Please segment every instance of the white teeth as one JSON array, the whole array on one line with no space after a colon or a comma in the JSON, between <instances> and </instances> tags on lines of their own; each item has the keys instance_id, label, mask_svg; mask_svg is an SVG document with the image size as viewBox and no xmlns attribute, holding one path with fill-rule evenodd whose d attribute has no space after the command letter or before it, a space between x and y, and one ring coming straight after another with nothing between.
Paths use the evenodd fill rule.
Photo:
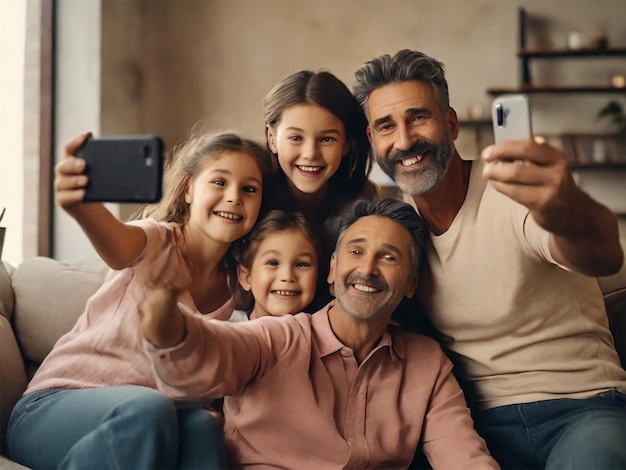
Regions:
<instances>
[{"instance_id":1,"label":"white teeth","mask_svg":"<svg viewBox=\"0 0 626 470\"><path fill-rule=\"evenodd\" d=\"M300 292L296 291L276 290L274 291L273 291L276 295L287 296L294 296L298 295L298 293Z\"/></svg>"},{"instance_id":2,"label":"white teeth","mask_svg":"<svg viewBox=\"0 0 626 470\"><path fill-rule=\"evenodd\" d=\"M233 220L242 220L243 218L242 216L232 213L219 211L215 211L214 213L219 216L223 218L225 218Z\"/></svg>"},{"instance_id":3,"label":"white teeth","mask_svg":"<svg viewBox=\"0 0 626 470\"><path fill-rule=\"evenodd\" d=\"M362 292L371 293L375 292L378 290L374 288L366 285L358 284L354 284L353 287L357 290Z\"/></svg>"},{"instance_id":4,"label":"white teeth","mask_svg":"<svg viewBox=\"0 0 626 470\"><path fill-rule=\"evenodd\" d=\"M406 166L404 167L410 166L421 161L423 157L423 155L418 155L418 156L405 159L401 161L402 166Z\"/></svg>"},{"instance_id":5,"label":"white teeth","mask_svg":"<svg viewBox=\"0 0 626 470\"><path fill-rule=\"evenodd\" d=\"M319 166L305 166L299 165L298 167L301 171L308 172L316 172L320 171L323 167Z\"/></svg>"}]
</instances>

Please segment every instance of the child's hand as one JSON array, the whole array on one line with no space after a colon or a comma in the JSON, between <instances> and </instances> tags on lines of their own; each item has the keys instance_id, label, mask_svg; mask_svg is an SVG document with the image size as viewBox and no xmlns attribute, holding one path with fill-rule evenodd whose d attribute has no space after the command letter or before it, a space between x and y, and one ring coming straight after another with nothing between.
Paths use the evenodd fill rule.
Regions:
<instances>
[{"instance_id":1,"label":"child's hand","mask_svg":"<svg viewBox=\"0 0 626 470\"><path fill-rule=\"evenodd\" d=\"M140 306L139 312L141 319L142 332L146 340L158 348L166 348L174 346L178 344L184 339L186 332L184 318L182 313L177 306L177 299L179 292L168 288L159 288L149 293L144 301Z\"/></svg>"},{"instance_id":2,"label":"child's hand","mask_svg":"<svg viewBox=\"0 0 626 470\"><path fill-rule=\"evenodd\" d=\"M86 133L76 137L66 144L65 149L65 156L55 167L55 179L54 184L57 200L60 206L64 209L69 212L74 208L81 204L85 193L85 188L88 182L88 178L84 173L86 166L86 162L82 159L75 156L76 152L91 135L91 133Z\"/></svg>"}]
</instances>

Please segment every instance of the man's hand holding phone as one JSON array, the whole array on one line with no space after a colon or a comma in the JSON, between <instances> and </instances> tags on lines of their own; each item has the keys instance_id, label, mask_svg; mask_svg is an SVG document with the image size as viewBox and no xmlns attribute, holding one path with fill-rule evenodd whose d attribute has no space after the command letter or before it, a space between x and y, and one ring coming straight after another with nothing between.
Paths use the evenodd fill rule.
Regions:
<instances>
[{"instance_id":1,"label":"man's hand holding phone","mask_svg":"<svg viewBox=\"0 0 626 470\"><path fill-rule=\"evenodd\" d=\"M559 228L564 209L571 206L571 202L577 198L581 192L577 187L569 168L569 160L565 150L551 146L532 136L530 113L527 96L522 95L509 95L494 99L492 117L496 144L483 149L481 157L486 163L482 176L490 181L495 189L521 204L529 208L538 224L549 231L558 233Z\"/></svg>"}]
</instances>

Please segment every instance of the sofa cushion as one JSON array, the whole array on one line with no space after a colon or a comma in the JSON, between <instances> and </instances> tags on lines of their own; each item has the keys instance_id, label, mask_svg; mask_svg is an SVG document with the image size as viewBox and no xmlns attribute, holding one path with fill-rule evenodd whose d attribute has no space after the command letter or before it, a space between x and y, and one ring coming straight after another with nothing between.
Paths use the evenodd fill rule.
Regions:
<instances>
[{"instance_id":1,"label":"sofa cushion","mask_svg":"<svg viewBox=\"0 0 626 470\"><path fill-rule=\"evenodd\" d=\"M27 382L25 369L22 357L14 336L11 324L11 320L14 304L14 295L11 283L11 274L15 269L7 263L0 263L0 384L2 388L0 395L0 453L6 453L5 441L4 437L10 413L15 403L23 392ZM3 463L0 459L0 469Z\"/></svg>"},{"instance_id":2,"label":"sofa cushion","mask_svg":"<svg viewBox=\"0 0 626 470\"><path fill-rule=\"evenodd\" d=\"M625 262L620 271L612 276L602 277L598 278L599 285L604 295L608 318L615 344L616 349L623 367L626 368L626 264Z\"/></svg>"},{"instance_id":3,"label":"sofa cushion","mask_svg":"<svg viewBox=\"0 0 626 470\"><path fill-rule=\"evenodd\" d=\"M13 407L26 388L27 382L27 377L22 357L14 336L8 319L0 315L0 381L1 385L0 402L0 453L6 453L4 438L9 417Z\"/></svg>"},{"instance_id":4,"label":"sofa cushion","mask_svg":"<svg viewBox=\"0 0 626 470\"><path fill-rule=\"evenodd\" d=\"M15 270L12 276L13 289L15 296L15 307L13 321L16 336L27 366L30 369L39 365L55 344L59 337L71 329L84 309L87 299L101 286L108 271L107 266L100 260L82 262L66 263L43 257L36 257L21 263Z\"/></svg>"},{"instance_id":5,"label":"sofa cushion","mask_svg":"<svg viewBox=\"0 0 626 470\"><path fill-rule=\"evenodd\" d=\"M4 317L8 320L10 320L14 307L14 296L11 281L11 274L15 269L9 264L0 262L0 315Z\"/></svg>"}]
</instances>

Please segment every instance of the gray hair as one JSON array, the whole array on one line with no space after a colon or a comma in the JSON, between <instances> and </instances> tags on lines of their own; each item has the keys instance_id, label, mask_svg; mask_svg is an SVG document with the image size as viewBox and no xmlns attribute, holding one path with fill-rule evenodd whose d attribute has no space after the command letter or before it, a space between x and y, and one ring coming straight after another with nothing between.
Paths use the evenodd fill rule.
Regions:
<instances>
[{"instance_id":1,"label":"gray hair","mask_svg":"<svg viewBox=\"0 0 626 470\"><path fill-rule=\"evenodd\" d=\"M367 200L358 200L352 206L343 216L340 223L339 233L336 244L336 250L339 245L348 228L361 218L368 216L373 216L386 217L402 226L408 230L411 236L412 241L411 246L411 272L417 272L422 265L424 247L428 231L425 223L412 206L407 203L391 198L371 201Z\"/></svg>"},{"instance_id":2,"label":"gray hair","mask_svg":"<svg viewBox=\"0 0 626 470\"><path fill-rule=\"evenodd\" d=\"M445 75L443 63L421 52L404 49L396 53L393 57L387 54L372 59L359 68L355 73L356 80L353 86L353 92L363 110L367 113L368 97L373 90L379 87L393 83L399 83L414 80L424 80L431 84L438 102L443 112L447 111L449 107L449 94L447 81Z\"/></svg>"}]
</instances>

